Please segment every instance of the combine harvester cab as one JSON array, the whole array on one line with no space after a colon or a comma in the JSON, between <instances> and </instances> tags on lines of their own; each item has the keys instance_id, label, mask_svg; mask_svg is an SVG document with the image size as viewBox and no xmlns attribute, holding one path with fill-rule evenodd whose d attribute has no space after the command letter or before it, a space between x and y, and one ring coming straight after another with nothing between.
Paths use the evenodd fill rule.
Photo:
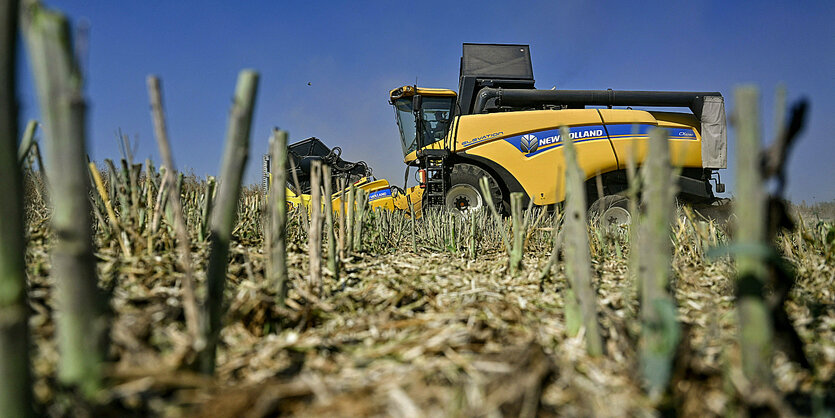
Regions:
<instances>
[{"instance_id":1,"label":"combine harvester cab","mask_svg":"<svg viewBox=\"0 0 835 418\"><path fill-rule=\"evenodd\" d=\"M507 209L510 193L522 192L526 200L542 206L558 204L564 200L564 167L560 127L566 126L577 146L578 160L587 180L587 200L592 208L615 205L626 208L624 193L627 188L626 168L631 157L638 166L644 162L649 129L656 127L666 129L669 136L672 164L682 168L679 180L679 200L706 203L716 200L710 180L716 181L718 193L724 191L716 170L726 168L727 156L726 127L723 96L717 92L624 91L604 90L535 90L529 47L523 45L464 44L458 91L405 86L392 90L388 97L394 108L406 164L419 168L424 207L441 206L465 212L487 204L477 181L487 176L491 197L501 211ZM597 175L601 179L604 197L598 201ZM690 112L669 112L667 108L687 108ZM641 107L655 108L659 111L632 109Z\"/></svg>"}]
</instances>

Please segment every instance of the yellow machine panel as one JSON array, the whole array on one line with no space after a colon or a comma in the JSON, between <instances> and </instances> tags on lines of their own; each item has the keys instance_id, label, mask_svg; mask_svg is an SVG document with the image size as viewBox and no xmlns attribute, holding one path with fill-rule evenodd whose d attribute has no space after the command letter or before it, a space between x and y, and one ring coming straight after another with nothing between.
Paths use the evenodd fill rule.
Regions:
<instances>
[{"instance_id":1,"label":"yellow machine panel","mask_svg":"<svg viewBox=\"0 0 835 418\"><path fill-rule=\"evenodd\" d=\"M568 126L577 146L579 162L587 177L617 169L617 160L597 110L541 110L464 116L460 117L457 126L457 146L469 155L485 158L506 169L520 184L537 205L557 203L564 199L564 169L562 143L559 130L560 126Z\"/></svg>"},{"instance_id":2,"label":"yellow machine panel","mask_svg":"<svg viewBox=\"0 0 835 418\"><path fill-rule=\"evenodd\" d=\"M648 130L654 127L666 128L670 142L670 153L671 163L676 166L687 167L701 167L701 136L697 128L699 124L698 120L691 115L665 112L652 112L636 110L610 109L599 109L600 113L605 123L618 160L619 169L625 169L629 158L634 158L636 163L640 164L644 161L647 151Z\"/></svg>"}]
</instances>

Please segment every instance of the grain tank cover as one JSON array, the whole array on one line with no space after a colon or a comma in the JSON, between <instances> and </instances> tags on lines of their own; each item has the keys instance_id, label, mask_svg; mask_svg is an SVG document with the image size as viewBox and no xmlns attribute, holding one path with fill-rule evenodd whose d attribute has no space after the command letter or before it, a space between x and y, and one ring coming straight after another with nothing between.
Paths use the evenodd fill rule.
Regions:
<instances>
[{"instance_id":1,"label":"grain tank cover","mask_svg":"<svg viewBox=\"0 0 835 418\"><path fill-rule=\"evenodd\" d=\"M460 76L473 76L484 79L513 79L534 81L529 46L525 45L472 44L464 42Z\"/></svg>"},{"instance_id":2,"label":"grain tank cover","mask_svg":"<svg viewBox=\"0 0 835 418\"><path fill-rule=\"evenodd\" d=\"M530 51L530 47L526 45L504 44L482 44L464 43L461 60L458 99L460 115L472 114L473 106L478 92L485 87L497 88L534 89L534 82Z\"/></svg>"}]
</instances>

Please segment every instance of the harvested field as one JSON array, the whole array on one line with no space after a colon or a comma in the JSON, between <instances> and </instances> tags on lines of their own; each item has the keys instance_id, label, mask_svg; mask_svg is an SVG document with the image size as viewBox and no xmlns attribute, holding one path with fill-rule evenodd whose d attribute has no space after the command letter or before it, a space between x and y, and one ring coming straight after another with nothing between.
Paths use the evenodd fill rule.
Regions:
<instances>
[{"instance_id":1,"label":"harvested field","mask_svg":"<svg viewBox=\"0 0 835 418\"><path fill-rule=\"evenodd\" d=\"M444 186L444 157L423 185L428 191L420 217L373 207L371 200L404 192L388 186L374 197L351 179L332 211L333 173L317 159L309 160L309 197L285 196L289 161L296 193L303 191L287 153L287 133L276 128L270 141L271 169L263 190L242 186L260 74L253 70L240 71L229 115L224 155L218 177L198 178L176 171L168 137L160 78L149 75L147 85L162 166L134 162L130 139L121 135L121 161L88 162L83 76L65 16L28 1L19 15L16 2L6 2L2 21L9 23L3 51L5 93L15 91L16 26L19 18L37 88L45 138L46 165L34 136L38 123L31 120L16 152L18 105L13 93L3 96L0 126L0 294L0 414L12 416L160 416L241 417L296 416L830 416L835 407L835 228L826 205L801 206L792 221L784 198L787 155L804 124L808 101L803 98L787 109L783 90L776 115L787 120L767 149L761 149L758 89L749 85L735 90L736 196L732 210L717 221L676 203L678 169L672 161L668 128L649 129L645 163L627 162L625 189L613 192L597 186L597 212L586 203L592 189L567 126L560 127L563 169L554 181L565 184L565 203L524 209L524 192L503 193L484 176L477 179L485 202L445 211L428 204L451 198ZM709 172L704 170L705 197L711 203Z\"/></svg>"},{"instance_id":2,"label":"harvested field","mask_svg":"<svg viewBox=\"0 0 835 418\"><path fill-rule=\"evenodd\" d=\"M134 257L122 257L120 247L101 225L97 230L99 286L110 293L113 316L107 386L94 404L81 401L55 384L56 352L48 255L50 235L43 205L28 206L27 271L35 346L36 396L49 415L81 414L195 416L383 416L550 416L592 416L654 415L657 409L643 393L636 350L640 327L636 285L627 278L629 248L626 230L609 237L593 227L591 231L592 269L606 354L597 359L587 356L582 335L567 337L564 303L566 280L562 270L540 282L540 273L550 254L550 216L533 214L522 271L511 277L504 251L488 216L479 216L477 258L468 257L469 222L454 218L457 235L451 238L444 214L417 221L419 253L412 252L404 215L372 214L366 225L365 251L347 259L338 282L326 272L320 296L307 286L307 250L298 212L291 218L289 236L290 291L285 308L276 306L275 287L264 279L265 258L258 226L260 195L251 192L244 197L230 257L226 295L228 311L221 337L215 379L189 372L190 356L180 286L183 275L173 251L171 228L163 227L150 254L139 239L133 242ZM728 415L742 410L738 393L745 383L740 370L734 302L733 268L727 257L707 258L709 247L727 243L727 235L713 223L689 222L683 216L674 233L673 284L685 341L674 368L673 389L661 407L687 415ZM776 386L787 400L774 399L779 405L800 398L800 412L811 413L831 404L835 359L835 305L833 299L832 225L819 223L792 235L781 236L778 243L784 256L797 266L798 280L787 309L816 371L807 372L778 352L772 365ZM203 281L208 244L192 229L192 257L199 283ZM186 214L199 204L199 183L185 183ZM385 230L380 218L390 219Z\"/></svg>"}]
</instances>

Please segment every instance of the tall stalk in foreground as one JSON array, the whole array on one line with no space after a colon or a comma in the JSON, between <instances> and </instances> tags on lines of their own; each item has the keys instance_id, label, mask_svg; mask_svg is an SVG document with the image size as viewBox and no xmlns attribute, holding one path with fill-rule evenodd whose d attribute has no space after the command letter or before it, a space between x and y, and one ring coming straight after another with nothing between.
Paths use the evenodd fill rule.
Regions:
<instances>
[{"instance_id":1,"label":"tall stalk in foreground","mask_svg":"<svg viewBox=\"0 0 835 418\"><path fill-rule=\"evenodd\" d=\"M99 390L106 347L102 342L107 324L105 312L106 301L98 289L92 243L88 177L86 159L86 102L82 94L82 77L70 44L70 27L64 15L44 8L37 2L27 1L22 14L22 27L36 84L46 140L48 162L46 166L47 176L51 182L51 199L54 208L51 220L54 242L51 275L55 285L57 312L56 320L58 345L60 354L58 377L65 384L78 387L88 396Z\"/></svg>"},{"instance_id":2,"label":"tall stalk in foreground","mask_svg":"<svg viewBox=\"0 0 835 418\"><path fill-rule=\"evenodd\" d=\"M638 225L640 246L633 243L632 251L639 252L639 267L638 276L641 281L641 308L642 330L640 348L640 355L642 371L650 397L653 401L657 401L664 392L670 377L673 358L680 334L676 317L677 311L673 297L667 290L671 274L671 265L672 247L670 237L670 226L673 217L675 190L670 162L668 137L665 130L655 128L650 132L649 149L646 166L646 184L644 195L646 201L647 213Z\"/></svg>"},{"instance_id":3,"label":"tall stalk in foreground","mask_svg":"<svg viewBox=\"0 0 835 418\"><path fill-rule=\"evenodd\" d=\"M268 282L276 287L276 301L279 306L284 306L287 292L287 284L288 276L286 247L287 225L287 209L286 196L287 174L287 150L288 135L286 131L274 129L270 142L271 168L272 177L269 188L270 196L268 207L271 219L270 248L270 258L269 269L267 273Z\"/></svg>"},{"instance_id":4,"label":"tall stalk in foreground","mask_svg":"<svg viewBox=\"0 0 835 418\"><path fill-rule=\"evenodd\" d=\"M23 219L23 194L20 167L16 153L18 118L16 91L16 57L18 9L18 0L2 0L0 4L0 80L0 194L5 201L0 207L0 411L11 416L32 416L31 405L32 401L29 353L28 308L27 304L24 256L25 251Z\"/></svg>"},{"instance_id":5,"label":"tall stalk in foreground","mask_svg":"<svg viewBox=\"0 0 835 418\"><path fill-rule=\"evenodd\" d=\"M766 237L766 196L761 175L759 116L757 103L759 99L758 90L754 87L742 87L735 90L737 137L737 196L735 200L735 210L738 215L738 226L735 239L738 246L754 248L764 244ZM762 387L770 383L771 379L772 335L773 335L771 318L762 296L767 274L767 266L763 257L758 255L753 251L741 251L737 258L737 308L739 317L740 341L743 371L746 377L754 388Z\"/></svg>"},{"instance_id":6,"label":"tall stalk in foreground","mask_svg":"<svg viewBox=\"0 0 835 418\"><path fill-rule=\"evenodd\" d=\"M18 148L18 159L20 164L23 164L25 160L29 155L34 145L34 137L38 124L36 120L30 120L27 125ZM15 127L18 122L15 120ZM14 78L8 75L6 76L10 78ZM16 23L14 27L16 30Z\"/></svg>"},{"instance_id":7,"label":"tall stalk in foreground","mask_svg":"<svg viewBox=\"0 0 835 418\"><path fill-rule=\"evenodd\" d=\"M167 187L177 242L177 250L184 273L182 284L183 303L186 325L195 348L202 349L204 342L199 333L200 322L194 287L194 282L190 251L190 241L180 196L180 187L176 187L175 180L175 174L176 170L169 142L163 105L161 81L155 76L148 76L147 83L151 105L156 138L163 161L167 169L163 180ZM211 196L207 196L207 202Z\"/></svg>"},{"instance_id":8,"label":"tall stalk in foreground","mask_svg":"<svg viewBox=\"0 0 835 418\"><path fill-rule=\"evenodd\" d=\"M251 70L244 70L239 75L235 92L234 101L230 116L219 184L216 205L211 221L211 246L207 271L207 295L204 306L203 338L206 342L206 346L199 359L200 369L203 373L212 374L215 368L216 348L220 333L223 310L223 292L225 287L229 248L233 229L235 224L243 174L248 154L250 131L256 92L258 83L258 74Z\"/></svg>"},{"instance_id":9,"label":"tall stalk in foreground","mask_svg":"<svg viewBox=\"0 0 835 418\"><path fill-rule=\"evenodd\" d=\"M591 282L591 258L588 239L587 224L585 190L583 183L583 173L578 164L576 149L574 144L570 137L568 128L562 127L560 136L563 138L564 148L566 189L566 201L565 228L566 243L564 251L565 255L566 274L570 284L570 290L567 294L567 306L578 306L580 315L586 332L585 336L587 351L591 356L600 356L603 352L603 344L597 320L595 292Z\"/></svg>"},{"instance_id":10,"label":"tall stalk in foreground","mask_svg":"<svg viewBox=\"0 0 835 418\"><path fill-rule=\"evenodd\" d=\"M322 251L321 247L322 233L322 210L320 186L321 180L322 169L321 161L313 161L311 165L310 174L311 195L310 208L311 217L308 238L309 270L309 281L310 291L318 297L320 294L322 283L321 273L322 261Z\"/></svg>"}]
</instances>

